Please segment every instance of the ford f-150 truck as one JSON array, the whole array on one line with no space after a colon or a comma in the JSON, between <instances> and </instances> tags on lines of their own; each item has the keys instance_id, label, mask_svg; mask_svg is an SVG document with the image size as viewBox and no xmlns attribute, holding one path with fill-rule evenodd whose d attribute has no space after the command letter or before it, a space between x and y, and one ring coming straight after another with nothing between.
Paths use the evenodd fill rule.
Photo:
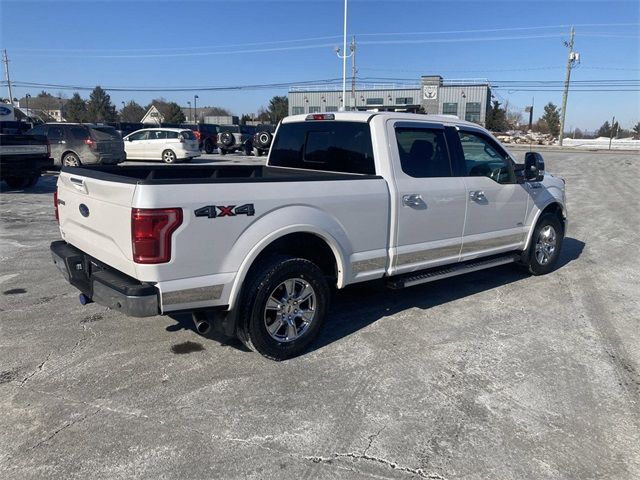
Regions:
<instances>
[{"instance_id":1,"label":"ford f-150 truck","mask_svg":"<svg viewBox=\"0 0 640 480\"><path fill-rule=\"evenodd\" d=\"M205 335L211 326L238 337L248 346L273 359L284 359L301 353L317 336L324 323L331 287L341 288L359 282L384 278L391 288L400 288L512 262L523 265L534 275L550 272L557 262L567 225L564 180L544 173L544 163L539 153L529 152L520 166L489 132L475 124L449 117L398 113L344 112L286 117L277 128L266 166L132 166L63 167L55 200L62 239L51 244L54 261L68 281L82 292L81 302L94 301L136 317L192 311L197 330Z\"/></svg>"}]
</instances>

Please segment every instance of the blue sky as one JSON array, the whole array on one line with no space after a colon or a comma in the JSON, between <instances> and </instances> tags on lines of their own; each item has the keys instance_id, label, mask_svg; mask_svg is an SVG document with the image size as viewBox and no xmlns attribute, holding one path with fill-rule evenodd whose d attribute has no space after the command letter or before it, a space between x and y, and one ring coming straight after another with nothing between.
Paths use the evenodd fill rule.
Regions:
<instances>
[{"instance_id":1,"label":"blue sky","mask_svg":"<svg viewBox=\"0 0 640 480\"><path fill-rule=\"evenodd\" d=\"M331 48L341 43L343 0L271 1L117 1L60 1L0 0L1 16L0 48L7 48L13 81L82 86L171 87L249 85L340 78L342 65ZM446 78L485 78L495 84L520 80L563 80L567 51L562 42L568 38L568 25L576 24L575 50L581 54L581 65L572 71L572 81L640 79L640 2L634 1L412 1L390 1L350 0L348 32L357 36L359 77L385 77L417 82L421 74L439 74ZM627 128L640 119L640 92L585 92L570 92L566 125L592 130L614 115ZM287 87L256 90L177 92L110 92L114 105L132 98L143 105L159 95L184 105L198 93L198 105L224 106L237 114L254 112L274 95L286 95ZM547 102L561 103L561 91L521 91L501 87L495 91L497 99L523 109L535 96L536 118ZM40 88L14 88L14 96L39 93ZM62 90L53 88L48 90L55 95ZM64 90L70 97L74 91Z\"/></svg>"}]
</instances>

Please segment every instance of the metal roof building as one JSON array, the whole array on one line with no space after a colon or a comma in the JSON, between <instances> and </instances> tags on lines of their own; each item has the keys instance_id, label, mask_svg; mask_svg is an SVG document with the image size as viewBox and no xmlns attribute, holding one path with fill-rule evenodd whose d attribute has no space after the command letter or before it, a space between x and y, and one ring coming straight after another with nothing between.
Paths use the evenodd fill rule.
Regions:
<instances>
[{"instance_id":1,"label":"metal roof building","mask_svg":"<svg viewBox=\"0 0 640 480\"><path fill-rule=\"evenodd\" d=\"M455 115L462 119L484 125L491 98L491 89L487 80L445 80L440 76L422 76L420 82L415 84L359 84L353 93L352 89L347 90L347 98L345 104L348 110L403 111L417 113ZM289 106L289 115L338 111L342 98L341 86L335 85L306 85L291 87L288 94Z\"/></svg>"}]
</instances>

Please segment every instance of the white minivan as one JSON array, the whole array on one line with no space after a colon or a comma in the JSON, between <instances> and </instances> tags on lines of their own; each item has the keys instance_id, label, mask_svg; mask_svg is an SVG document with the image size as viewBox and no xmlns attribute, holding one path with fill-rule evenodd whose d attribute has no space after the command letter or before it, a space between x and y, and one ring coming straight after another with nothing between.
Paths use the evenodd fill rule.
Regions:
<instances>
[{"instance_id":1,"label":"white minivan","mask_svg":"<svg viewBox=\"0 0 640 480\"><path fill-rule=\"evenodd\" d=\"M161 160L167 163L173 163L177 161L182 161L189 162L191 159L200 155L198 141L192 131L187 129L173 128L151 128L136 131L124 137L124 144L127 160Z\"/></svg>"}]
</instances>

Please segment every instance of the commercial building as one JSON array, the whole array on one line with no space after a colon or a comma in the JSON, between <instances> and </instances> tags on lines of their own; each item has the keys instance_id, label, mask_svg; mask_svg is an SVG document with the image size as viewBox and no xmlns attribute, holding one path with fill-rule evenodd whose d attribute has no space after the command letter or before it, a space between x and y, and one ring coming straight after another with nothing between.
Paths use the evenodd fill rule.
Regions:
<instances>
[{"instance_id":1,"label":"commercial building","mask_svg":"<svg viewBox=\"0 0 640 480\"><path fill-rule=\"evenodd\" d=\"M445 80L440 76L422 76L419 83L413 84L358 84L355 90L347 89L346 109L353 110L399 111L417 113L454 115L469 121L484 125L491 98L491 87L487 80ZM342 102L342 90L340 85L322 86L305 85L291 87L288 94L289 115L315 113L334 112L338 110Z\"/></svg>"}]
</instances>

